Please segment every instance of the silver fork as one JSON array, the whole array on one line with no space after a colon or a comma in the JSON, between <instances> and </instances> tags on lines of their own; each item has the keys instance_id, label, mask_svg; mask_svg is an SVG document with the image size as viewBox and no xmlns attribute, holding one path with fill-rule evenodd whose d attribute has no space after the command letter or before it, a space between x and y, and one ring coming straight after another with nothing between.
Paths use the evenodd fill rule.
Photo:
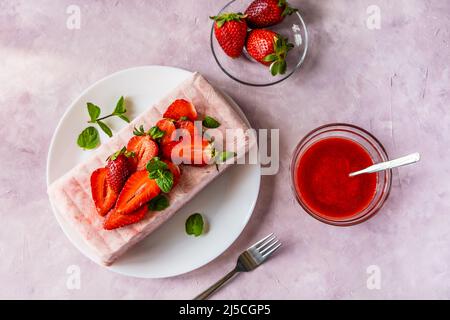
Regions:
<instances>
[{"instance_id":1,"label":"silver fork","mask_svg":"<svg viewBox=\"0 0 450 320\"><path fill-rule=\"evenodd\" d=\"M224 285L236 275L240 272L246 272L251 271L255 269L263 263L273 253L282 245L273 233L272 233L267 236L256 243L250 247L240 255L237 261L236 267L221 279L209 288L193 299L196 300L203 300L209 297Z\"/></svg>"}]
</instances>

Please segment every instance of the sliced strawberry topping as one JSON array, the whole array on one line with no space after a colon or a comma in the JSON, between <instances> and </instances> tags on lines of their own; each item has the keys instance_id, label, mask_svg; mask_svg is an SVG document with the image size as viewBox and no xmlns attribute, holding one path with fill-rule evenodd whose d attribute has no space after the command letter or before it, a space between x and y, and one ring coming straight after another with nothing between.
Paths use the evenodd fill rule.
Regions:
<instances>
[{"instance_id":1,"label":"sliced strawberry topping","mask_svg":"<svg viewBox=\"0 0 450 320\"><path fill-rule=\"evenodd\" d=\"M104 222L103 227L107 230L111 230L122 227L139 222L143 219L148 211L147 205L145 205L130 214L126 215L118 213L115 209L111 210Z\"/></svg>"},{"instance_id":2,"label":"sliced strawberry topping","mask_svg":"<svg viewBox=\"0 0 450 320\"><path fill-rule=\"evenodd\" d=\"M185 117L194 122L197 118L197 112L193 104L190 102L186 100L182 99L178 99L173 102L168 108L164 114L164 118L168 118L176 120L181 120L179 119Z\"/></svg>"},{"instance_id":3,"label":"sliced strawberry topping","mask_svg":"<svg viewBox=\"0 0 450 320\"><path fill-rule=\"evenodd\" d=\"M151 137L147 135L141 136L135 136L131 138L127 145L127 151L134 152L134 157L130 157L130 162L133 168L138 171L145 169L146 164L154 157L158 155L159 149L157 143L151 139Z\"/></svg>"},{"instance_id":4,"label":"sliced strawberry topping","mask_svg":"<svg viewBox=\"0 0 450 320\"><path fill-rule=\"evenodd\" d=\"M179 132L179 136L186 137L184 136L189 136L192 138L189 140L193 141L195 136L201 136L202 133L201 128L196 128L194 122L193 122L189 120L180 120L175 123L177 130L180 130L184 132Z\"/></svg>"},{"instance_id":5,"label":"sliced strawberry topping","mask_svg":"<svg viewBox=\"0 0 450 320\"><path fill-rule=\"evenodd\" d=\"M195 143L191 144L190 151L191 149L190 159L192 164L201 165L205 165L210 164L214 156L214 150L213 146L208 140L204 139L202 139L202 141L201 145L197 143Z\"/></svg>"},{"instance_id":6,"label":"sliced strawberry topping","mask_svg":"<svg viewBox=\"0 0 450 320\"><path fill-rule=\"evenodd\" d=\"M157 122L156 126L161 130L165 132L164 136L161 139L160 143L163 145L168 143L171 141L173 132L177 129L176 128L173 120L169 119L162 119Z\"/></svg>"},{"instance_id":7,"label":"sliced strawberry topping","mask_svg":"<svg viewBox=\"0 0 450 320\"><path fill-rule=\"evenodd\" d=\"M182 142L176 141L171 141L163 145L161 145L161 150L162 156L164 159L171 160L172 158L172 151L174 148L176 146Z\"/></svg>"},{"instance_id":8,"label":"sliced strawberry topping","mask_svg":"<svg viewBox=\"0 0 450 320\"><path fill-rule=\"evenodd\" d=\"M123 188L117 200L116 207L117 212L121 214L130 214L142 206L160 193L160 189L155 181L155 180L149 178L147 170L142 170L136 172L128 179Z\"/></svg>"},{"instance_id":9,"label":"sliced strawberry topping","mask_svg":"<svg viewBox=\"0 0 450 320\"><path fill-rule=\"evenodd\" d=\"M202 139L200 144L196 141L190 142L177 142L171 143L163 147L163 154L166 159L171 159L171 161L178 164L182 163L186 164L190 164L202 166L205 165L210 164L214 156L214 149L211 143L207 139Z\"/></svg>"},{"instance_id":10,"label":"sliced strawberry topping","mask_svg":"<svg viewBox=\"0 0 450 320\"><path fill-rule=\"evenodd\" d=\"M99 168L93 172L90 179L92 196L97 212L102 216L106 215L116 202L118 195L111 187L107 182L107 175L108 169L104 168Z\"/></svg>"},{"instance_id":11,"label":"sliced strawberry topping","mask_svg":"<svg viewBox=\"0 0 450 320\"><path fill-rule=\"evenodd\" d=\"M178 165L175 164L167 160L163 160L168 166L169 169L173 175L173 185L172 189L179 181L181 176L181 171Z\"/></svg>"}]
</instances>

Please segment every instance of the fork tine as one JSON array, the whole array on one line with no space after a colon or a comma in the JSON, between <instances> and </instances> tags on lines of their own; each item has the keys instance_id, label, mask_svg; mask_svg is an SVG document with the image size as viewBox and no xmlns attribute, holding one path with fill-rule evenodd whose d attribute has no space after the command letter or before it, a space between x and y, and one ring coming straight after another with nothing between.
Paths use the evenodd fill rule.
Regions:
<instances>
[{"instance_id":1,"label":"fork tine","mask_svg":"<svg viewBox=\"0 0 450 320\"><path fill-rule=\"evenodd\" d=\"M264 247L265 247L274 240L276 240L276 236L274 235L273 234L270 238L266 239L263 243L259 245L256 249L259 251Z\"/></svg>"},{"instance_id":2,"label":"fork tine","mask_svg":"<svg viewBox=\"0 0 450 320\"><path fill-rule=\"evenodd\" d=\"M256 249L261 253L264 251L267 251L265 250L273 245L273 244L278 242L278 239L274 236L273 236L263 244Z\"/></svg>"},{"instance_id":3,"label":"fork tine","mask_svg":"<svg viewBox=\"0 0 450 320\"><path fill-rule=\"evenodd\" d=\"M279 248L281 247L281 243L278 244L278 245L273 248L269 251L263 254L263 258L267 258Z\"/></svg>"},{"instance_id":4,"label":"fork tine","mask_svg":"<svg viewBox=\"0 0 450 320\"><path fill-rule=\"evenodd\" d=\"M251 248L255 248L259 246L262 243L275 234L273 233L270 234L264 238L260 240L256 243L252 245L249 249Z\"/></svg>"},{"instance_id":5,"label":"fork tine","mask_svg":"<svg viewBox=\"0 0 450 320\"><path fill-rule=\"evenodd\" d=\"M260 254L264 255L267 252L280 243L277 238L276 240L275 238L275 241L273 241L269 244L266 245L263 249L259 250Z\"/></svg>"}]
</instances>

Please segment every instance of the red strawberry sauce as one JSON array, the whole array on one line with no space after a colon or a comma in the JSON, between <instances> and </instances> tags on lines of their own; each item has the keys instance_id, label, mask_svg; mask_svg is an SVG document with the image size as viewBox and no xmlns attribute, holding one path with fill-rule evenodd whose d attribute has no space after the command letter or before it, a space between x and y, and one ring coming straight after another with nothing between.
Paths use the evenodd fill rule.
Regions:
<instances>
[{"instance_id":1,"label":"red strawberry sauce","mask_svg":"<svg viewBox=\"0 0 450 320\"><path fill-rule=\"evenodd\" d=\"M309 209L318 215L326 219L348 219L358 214L368 206L375 195L376 191L377 178L376 174L367 174L349 178L349 173L363 169L373 164L371 157L367 151L359 144L348 139L332 137L320 140L309 147L300 158L295 171L296 179L295 187L298 194Z\"/></svg>"}]
</instances>

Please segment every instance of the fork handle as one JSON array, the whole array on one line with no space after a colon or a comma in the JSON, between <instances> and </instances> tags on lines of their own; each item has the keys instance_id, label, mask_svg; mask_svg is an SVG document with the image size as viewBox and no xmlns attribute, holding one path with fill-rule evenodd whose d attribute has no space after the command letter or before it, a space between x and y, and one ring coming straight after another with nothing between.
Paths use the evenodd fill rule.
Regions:
<instances>
[{"instance_id":1,"label":"fork handle","mask_svg":"<svg viewBox=\"0 0 450 320\"><path fill-rule=\"evenodd\" d=\"M235 268L209 288L193 299L196 300L204 300L211 296L214 293L223 286L238 273L238 269L236 268Z\"/></svg>"}]
</instances>

